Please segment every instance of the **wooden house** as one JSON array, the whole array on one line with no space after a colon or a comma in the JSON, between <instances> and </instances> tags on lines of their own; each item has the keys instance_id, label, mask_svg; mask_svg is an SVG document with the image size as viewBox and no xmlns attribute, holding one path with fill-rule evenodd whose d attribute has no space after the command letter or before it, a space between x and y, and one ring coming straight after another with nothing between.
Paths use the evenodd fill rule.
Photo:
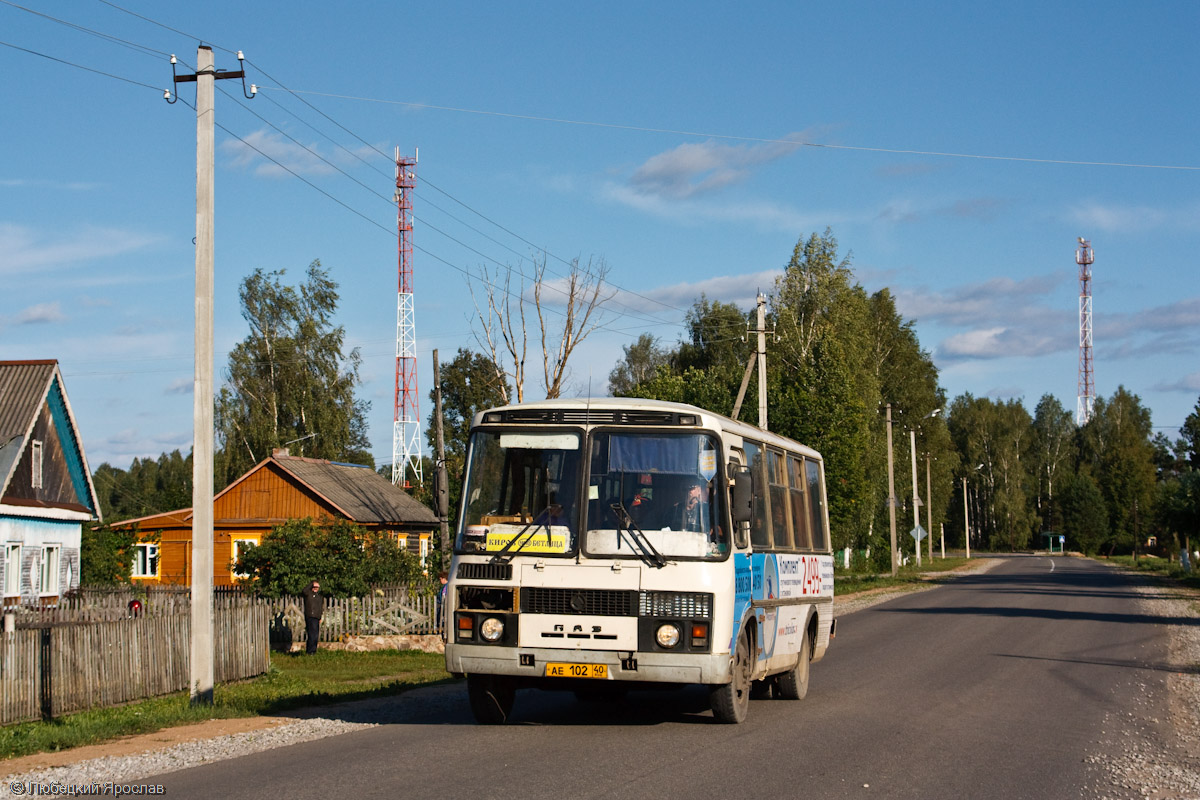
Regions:
<instances>
[{"instance_id":1,"label":"wooden house","mask_svg":"<svg viewBox=\"0 0 1200 800\"><path fill-rule=\"evenodd\" d=\"M81 441L56 360L0 361L0 547L4 604L53 604L64 593L78 587L82 525L100 520L100 509Z\"/></svg>"},{"instance_id":2,"label":"wooden house","mask_svg":"<svg viewBox=\"0 0 1200 800\"><path fill-rule=\"evenodd\" d=\"M431 545L432 533L439 523L432 511L368 467L286 455L286 451L280 451L261 462L214 497L214 586L231 586L238 580L233 566L240 546L258 543L274 527L296 518L347 520L367 530L387 531L397 536L408 549L423 560ZM188 508L125 521L113 526L118 529L136 526L145 541L139 544L131 575L135 581L168 584L191 584L192 509Z\"/></svg>"}]
</instances>

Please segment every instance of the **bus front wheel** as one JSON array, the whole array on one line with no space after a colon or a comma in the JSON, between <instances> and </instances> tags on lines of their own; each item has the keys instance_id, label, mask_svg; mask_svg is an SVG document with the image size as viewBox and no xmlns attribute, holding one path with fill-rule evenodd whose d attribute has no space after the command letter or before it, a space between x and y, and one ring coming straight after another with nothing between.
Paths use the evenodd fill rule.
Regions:
<instances>
[{"instance_id":1,"label":"bus front wheel","mask_svg":"<svg viewBox=\"0 0 1200 800\"><path fill-rule=\"evenodd\" d=\"M732 667L732 679L730 683L716 686L710 692L710 703L714 717L719 723L738 724L744 721L748 710L752 680L752 668L749 632L744 632L739 638L735 651Z\"/></svg>"},{"instance_id":2,"label":"bus front wheel","mask_svg":"<svg viewBox=\"0 0 1200 800\"><path fill-rule=\"evenodd\" d=\"M514 704L516 687L513 679L503 676L468 674L467 679L468 696L471 710L477 722L481 724L504 724L510 715Z\"/></svg>"}]
</instances>

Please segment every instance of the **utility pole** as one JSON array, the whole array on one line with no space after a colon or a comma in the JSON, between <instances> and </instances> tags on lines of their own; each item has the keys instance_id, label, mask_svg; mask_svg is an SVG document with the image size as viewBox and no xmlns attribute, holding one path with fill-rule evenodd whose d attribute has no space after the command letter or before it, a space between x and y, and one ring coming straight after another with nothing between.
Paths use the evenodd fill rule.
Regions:
<instances>
[{"instance_id":1,"label":"utility pole","mask_svg":"<svg viewBox=\"0 0 1200 800\"><path fill-rule=\"evenodd\" d=\"M444 437L441 390L440 385L440 367L437 349L433 349L433 368L436 440L435 503L435 510L439 519L441 539L442 567L446 571L449 567L449 561L448 496L448 477L445 464Z\"/></svg>"},{"instance_id":2,"label":"utility pole","mask_svg":"<svg viewBox=\"0 0 1200 800\"><path fill-rule=\"evenodd\" d=\"M887 450L888 470L888 487L889 491L888 498L892 575L892 577L896 577L898 572L897 530L896 525L896 503L894 481L893 449L891 404L887 403L886 409Z\"/></svg>"},{"instance_id":3,"label":"utility pole","mask_svg":"<svg viewBox=\"0 0 1200 800\"><path fill-rule=\"evenodd\" d=\"M919 511L920 499L918 493L917 462L915 446L915 428L910 430L910 448L912 471L912 493L914 524L914 534L919 527ZM920 567L922 563L920 541L915 539L915 554L917 567Z\"/></svg>"},{"instance_id":4,"label":"utility pole","mask_svg":"<svg viewBox=\"0 0 1200 800\"><path fill-rule=\"evenodd\" d=\"M200 45L197 56L197 72L193 75L175 75L174 83L193 82L197 84L196 208L193 475L193 508L191 558L190 698L193 704L212 705L214 688L213 557L213 458L214 442L213 419L213 373L214 171L214 80L244 77L244 72L219 72L215 70L212 48Z\"/></svg>"},{"instance_id":5,"label":"utility pole","mask_svg":"<svg viewBox=\"0 0 1200 800\"><path fill-rule=\"evenodd\" d=\"M927 534L929 539L928 550L928 557L932 566L933 559L932 534L932 506L931 483L931 458L929 453L925 453L927 480L926 504L927 518Z\"/></svg>"},{"instance_id":6,"label":"utility pole","mask_svg":"<svg viewBox=\"0 0 1200 800\"><path fill-rule=\"evenodd\" d=\"M766 298L760 291L757 296L757 345L759 404L759 417L758 426L764 431L768 431L767 410L766 350L765 312L766 304Z\"/></svg>"},{"instance_id":7,"label":"utility pole","mask_svg":"<svg viewBox=\"0 0 1200 800\"><path fill-rule=\"evenodd\" d=\"M963 487L964 523L964 535L966 546L966 558L970 559L970 537L969 518L968 505L967 482L967 478L964 474L962 481Z\"/></svg>"}]
</instances>

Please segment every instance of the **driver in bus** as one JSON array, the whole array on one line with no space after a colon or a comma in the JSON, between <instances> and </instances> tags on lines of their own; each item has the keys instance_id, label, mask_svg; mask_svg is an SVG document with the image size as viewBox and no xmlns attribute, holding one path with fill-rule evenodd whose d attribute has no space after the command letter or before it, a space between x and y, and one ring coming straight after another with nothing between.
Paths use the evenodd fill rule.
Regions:
<instances>
[{"instance_id":1,"label":"driver in bus","mask_svg":"<svg viewBox=\"0 0 1200 800\"><path fill-rule=\"evenodd\" d=\"M668 527L674 530L701 532L708 533L710 529L708 514L709 510L706 498L706 488L701 480L693 478L684 483L685 494L682 500L673 506L667 520Z\"/></svg>"}]
</instances>

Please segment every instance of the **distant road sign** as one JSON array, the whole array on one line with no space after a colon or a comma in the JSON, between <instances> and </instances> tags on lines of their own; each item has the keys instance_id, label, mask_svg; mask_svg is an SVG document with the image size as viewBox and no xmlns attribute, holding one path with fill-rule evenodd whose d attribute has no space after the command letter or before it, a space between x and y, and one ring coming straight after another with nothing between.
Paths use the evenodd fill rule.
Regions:
<instances>
[{"instance_id":1,"label":"distant road sign","mask_svg":"<svg viewBox=\"0 0 1200 800\"><path fill-rule=\"evenodd\" d=\"M919 524L915 528L909 531L909 535L913 537L917 542L919 542L924 539L928 534Z\"/></svg>"}]
</instances>

